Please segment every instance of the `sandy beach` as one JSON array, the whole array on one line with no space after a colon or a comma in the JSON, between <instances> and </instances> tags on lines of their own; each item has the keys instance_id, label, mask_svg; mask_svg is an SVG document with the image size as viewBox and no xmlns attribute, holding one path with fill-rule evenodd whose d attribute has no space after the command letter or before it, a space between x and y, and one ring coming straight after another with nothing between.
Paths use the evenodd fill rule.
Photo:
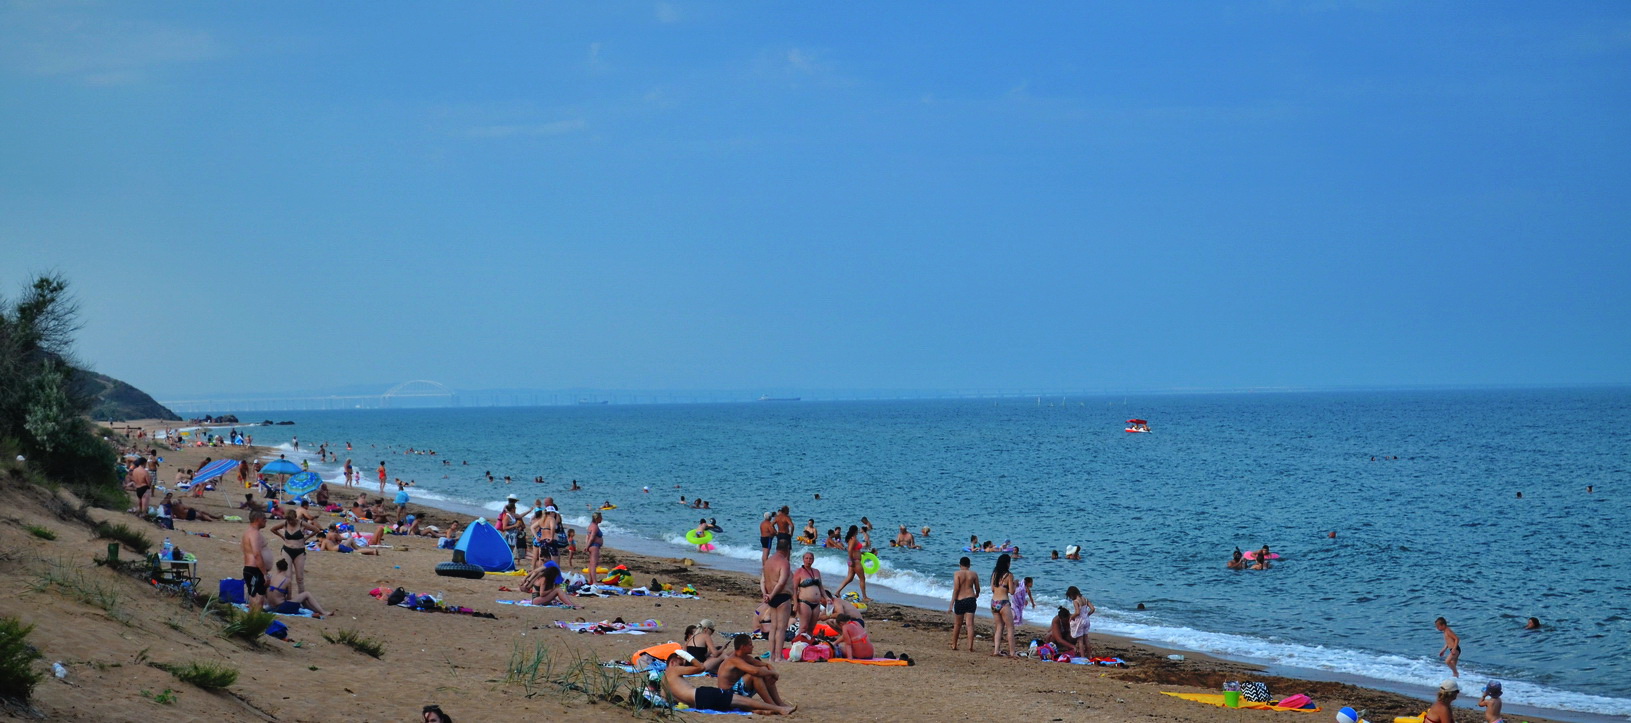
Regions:
<instances>
[{"instance_id":1,"label":"sandy beach","mask_svg":"<svg viewBox=\"0 0 1631 723\"><path fill-rule=\"evenodd\" d=\"M91 564L109 545L63 511L62 496L19 481L9 470L0 479L8 524L0 528L0 607L37 627L31 639L49 661L63 661L68 675L40 683L34 705L50 719L83 720L414 720L425 704L438 704L456 720L510 720L539 714L585 716L598 720L632 717L632 712L547 683L528 685L507 675L513 658L544 648L558 671L574 660L625 660L638 648L680 639L686 625L710 617L720 632L749 630L759 582L745 574L684 565L682 561L608 549L602 563L628 565L636 580L695 585L702 599L583 598L584 610L519 608L495 602L517 599L518 577L491 575L475 580L436 576L432 567L449 559L432 538L394 537L380 556L309 552L307 587L335 614L325 619L287 618L290 641L266 640L258 647L220 637L218 624L144 582ZM989 657L989 621L981 620L979 652L948 651L949 614L877 602L867 611L868 629L878 650L912 655L913 667L780 663L782 694L799 708L794 717L812 720L896 720L995 719L1108 721L1329 720L1343 705L1368 710L1371 722L1420 713L1427 703L1400 695L1343 684L1268 677L1249 666L1185 652L1183 661L1168 660L1169 651L1106 636L1094 637L1102 653L1126 659L1126 669ZM196 557L203 590L213 591L221 578L240 576L242 522L178 522L172 534L121 511L91 510L92 519L128 523L157 543L166 536ZM1324 710L1315 714L1221 709L1161 694L1217 692L1225 680L1266 680L1276 697L1305 692ZM179 663L194 660L222 660L241 671L238 681L222 694L192 688L149 663ZM368 594L377 587L443 595L445 602L492 614L495 618L417 612L385 605ZM662 632L645 635L590 635L557 629L554 621L661 620ZM177 468L194 468L205 457L276 456L261 448L189 448L166 453L161 479L167 486ZM384 645L379 660L325 641L322 634L351 629ZM61 585L40 584L52 570L106 591L105 605L82 602ZM230 476L219 490L204 495L201 509L233 515L242 492ZM414 505L414 511L438 526L469 517ZM36 524L56 534L48 541L23 529ZM1457 721L1483 720L1479 711L1458 709ZM166 688L177 692L172 703L151 699Z\"/></svg>"}]
</instances>

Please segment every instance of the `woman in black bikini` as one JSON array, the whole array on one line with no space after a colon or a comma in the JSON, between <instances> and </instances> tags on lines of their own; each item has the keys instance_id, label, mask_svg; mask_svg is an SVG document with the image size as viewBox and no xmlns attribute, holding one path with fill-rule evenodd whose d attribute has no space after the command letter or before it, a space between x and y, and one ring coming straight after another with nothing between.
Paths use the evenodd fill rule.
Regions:
<instances>
[{"instance_id":1,"label":"woman in black bikini","mask_svg":"<svg viewBox=\"0 0 1631 723\"><path fill-rule=\"evenodd\" d=\"M292 572L293 587L291 597L305 592L304 583L305 542L309 537L308 532L319 532L300 513L299 508L292 506L286 509L283 521L267 530L283 539L282 548Z\"/></svg>"},{"instance_id":2,"label":"woman in black bikini","mask_svg":"<svg viewBox=\"0 0 1631 723\"><path fill-rule=\"evenodd\" d=\"M1005 552L998 557L991 579L992 595L991 607L994 625L993 638L993 656L1013 656L1015 652L1013 613L1011 602L1011 596L1015 586L1015 580L1010 571L1011 557ZM1009 648L1006 654L1001 652L1001 646L1005 636Z\"/></svg>"},{"instance_id":3,"label":"woman in black bikini","mask_svg":"<svg viewBox=\"0 0 1631 723\"><path fill-rule=\"evenodd\" d=\"M718 667L724 660L723 650L724 646L716 646L712 636L715 631L715 623L709 619L702 619L686 637L685 650L697 660L703 662L704 670L709 673L717 672Z\"/></svg>"},{"instance_id":4,"label":"woman in black bikini","mask_svg":"<svg viewBox=\"0 0 1631 723\"><path fill-rule=\"evenodd\" d=\"M802 566L795 570L793 574L797 603L797 618L800 632L812 631L824 598L824 589L820 571L813 567L814 553L807 552L802 555Z\"/></svg>"}]
</instances>

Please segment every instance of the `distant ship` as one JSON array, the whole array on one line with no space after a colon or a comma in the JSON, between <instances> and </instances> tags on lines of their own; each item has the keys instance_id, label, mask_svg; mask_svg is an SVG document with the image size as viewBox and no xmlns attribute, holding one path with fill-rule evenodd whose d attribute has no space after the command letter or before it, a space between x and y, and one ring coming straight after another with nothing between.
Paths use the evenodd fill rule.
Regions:
<instances>
[{"instance_id":1,"label":"distant ship","mask_svg":"<svg viewBox=\"0 0 1631 723\"><path fill-rule=\"evenodd\" d=\"M583 405L605 405L609 403L609 400L593 400L579 399L576 404Z\"/></svg>"},{"instance_id":2,"label":"distant ship","mask_svg":"<svg viewBox=\"0 0 1631 723\"><path fill-rule=\"evenodd\" d=\"M758 398L757 401L764 402L793 402L800 401L801 397L776 398L765 395Z\"/></svg>"}]
</instances>

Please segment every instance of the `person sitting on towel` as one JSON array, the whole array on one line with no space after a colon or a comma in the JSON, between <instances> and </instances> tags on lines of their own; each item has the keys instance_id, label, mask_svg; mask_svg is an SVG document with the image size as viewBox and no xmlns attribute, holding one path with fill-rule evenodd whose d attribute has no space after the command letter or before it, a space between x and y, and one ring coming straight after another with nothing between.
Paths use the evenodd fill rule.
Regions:
<instances>
[{"instance_id":1,"label":"person sitting on towel","mask_svg":"<svg viewBox=\"0 0 1631 723\"><path fill-rule=\"evenodd\" d=\"M756 696L761 700L780 706L788 705L780 695L777 685L779 674L770 663L761 661L754 655L752 638L746 634L738 634L731 639L732 652L724 658L717 671L719 686L736 696L749 697Z\"/></svg>"},{"instance_id":2,"label":"person sitting on towel","mask_svg":"<svg viewBox=\"0 0 1631 723\"><path fill-rule=\"evenodd\" d=\"M716 687L700 686L694 687L683 676L703 673L702 663L683 650L677 650L667 658L663 679L670 700L701 710L722 711L727 712L737 710L785 715L793 712L796 707L779 705L734 694Z\"/></svg>"},{"instance_id":3,"label":"person sitting on towel","mask_svg":"<svg viewBox=\"0 0 1631 723\"><path fill-rule=\"evenodd\" d=\"M867 660L874 658L875 651L869 639L865 626L860 620L844 615L840 615L840 635L835 645L838 656L852 659Z\"/></svg>"},{"instance_id":4,"label":"person sitting on towel","mask_svg":"<svg viewBox=\"0 0 1631 723\"><path fill-rule=\"evenodd\" d=\"M1061 655L1076 657L1075 637L1071 635L1071 623L1072 615L1070 609L1064 607L1060 607L1056 616L1051 623L1045 642L1053 644Z\"/></svg>"}]
</instances>

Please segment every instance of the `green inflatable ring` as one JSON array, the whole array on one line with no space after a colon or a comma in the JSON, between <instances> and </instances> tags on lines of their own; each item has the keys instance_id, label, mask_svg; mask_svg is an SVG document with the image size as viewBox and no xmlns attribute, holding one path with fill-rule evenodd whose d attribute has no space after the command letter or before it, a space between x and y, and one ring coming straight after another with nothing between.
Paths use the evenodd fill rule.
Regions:
<instances>
[{"instance_id":1,"label":"green inflatable ring","mask_svg":"<svg viewBox=\"0 0 1631 723\"><path fill-rule=\"evenodd\" d=\"M866 552L860 558L861 565L864 572L869 575L876 574L881 568L881 560L874 552Z\"/></svg>"},{"instance_id":2,"label":"green inflatable ring","mask_svg":"<svg viewBox=\"0 0 1631 723\"><path fill-rule=\"evenodd\" d=\"M714 534L710 531L699 534L697 530L693 529L687 532L685 536L686 541L692 544L699 545L707 544L713 541Z\"/></svg>"}]
</instances>

